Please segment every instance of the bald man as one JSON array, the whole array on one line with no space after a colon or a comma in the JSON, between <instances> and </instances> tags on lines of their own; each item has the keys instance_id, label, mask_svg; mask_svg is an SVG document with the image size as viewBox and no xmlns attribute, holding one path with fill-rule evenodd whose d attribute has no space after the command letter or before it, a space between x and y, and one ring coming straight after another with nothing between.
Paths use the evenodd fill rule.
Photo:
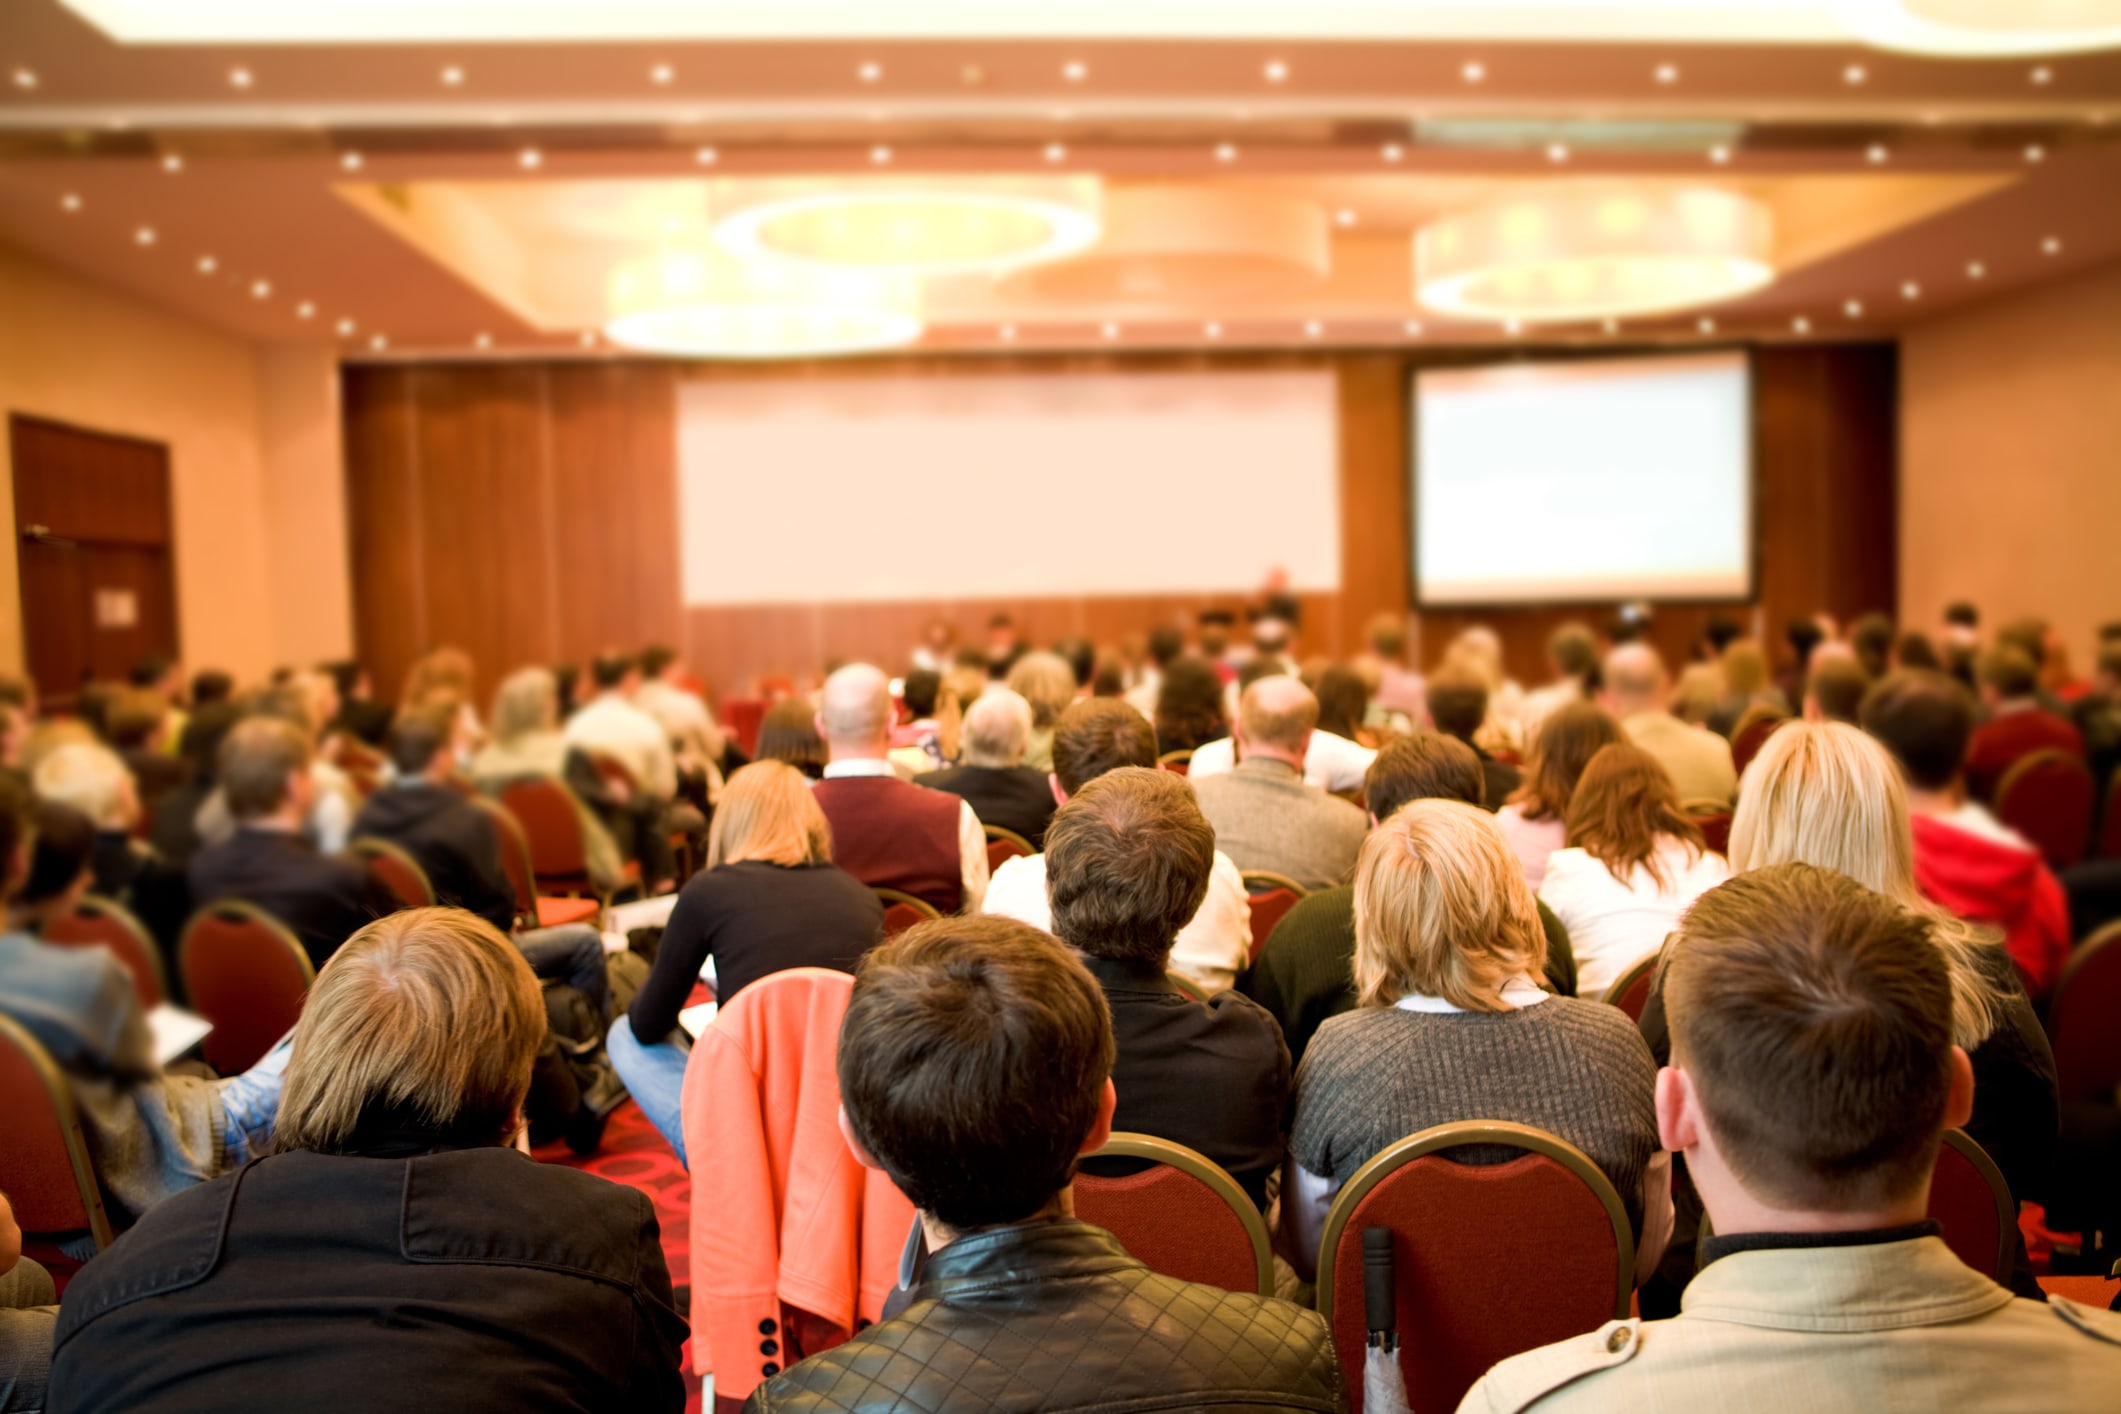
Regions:
<instances>
[{"instance_id":1,"label":"bald man","mask_svg":"<svg viewBox=\"0 0 2121 1414\"><path fill-rule=\"evenodd\" d=\"M871 887L890 887L919 897L945 914L977 912L989 879L983 826L972 805L961 798L902 781L887 758L893 711L888 680L880 670L867 664L849 664L829 675L821 695L815 724L828 749L828 763L813 792L832 828L834 862Z\"/></svg>"},{"instance_id":2,"label":"bald man","mask_svg":"<svg viewBox=\"0 0 2121 1414\"><path fill-rule=\"evenodd\" d=\"M1638 642L1615 647L1604 660L1600 704L1619 720L1630 739L1660 762L1671 777L1682 803L1713 802L1727 806L1736 798L1737 778L1729 743L1714 732L1685 723L1669 711L1670 680L1662 659L1650 645Z\"/></svg>"},{"instance_id":3,"label":"bald man","mask_svg":"<svg viewBox=\"0 0 2121 1414\"><path fill-rule=\"evenodd\" d=\"M917 775L915 784L957 795L971 804L983 825L1007 829L1025 838L1034 852L1042 849L1045 829L1057 806L1047 773L1023 765L1033 728L1034 713L1026 698L1005 687L988 687L966 712L961 733L961 765Z\"/></svg>"},{"instance_id":4,"label":"bald man","mask_svg":"<svg viewBox=\"0 0 2121 1414\"><path fill-rule=\"evenodd\" d=\"M1364 811L1305 782L1304 765L1319 715L1317 700L1298 678L1276 675L1256 680L1242 695L1235 733L1239 759L1233 770L1194 782L1201 810L1216 831L1217 845L1241 870L1266 870L1284 874L1311 889L1327 888L1348 881L1368 825Z\"/></svg>"}]
</instances>

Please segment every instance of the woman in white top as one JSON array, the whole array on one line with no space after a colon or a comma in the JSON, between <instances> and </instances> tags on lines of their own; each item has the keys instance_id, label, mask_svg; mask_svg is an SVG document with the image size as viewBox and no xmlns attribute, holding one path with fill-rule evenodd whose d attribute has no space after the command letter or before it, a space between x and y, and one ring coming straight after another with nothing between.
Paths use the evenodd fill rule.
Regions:
<instances>
[{"instance_id":1,"label":"woman in white top","mask_svg":"<svg viewBox=\"0 0 2121 1414\"><path fill-rule=\"evenodd\" d=\"M1731 877L1727 860L1707 850L1700 830L1682 811L1671 779L1654 757L1632 744L1614 744L1597 751L1578 782L1568 814L1568 846L1551 856L1539 896L1566 926L1577 963L1579 996L1597 998L1634 962L1657 951L1695 898Z\"/></svg>"},{"instance_id":2,"label":"woman in white top","mask_svg":"<svg viewBox=\"0 0 2121 1414\"><path fill-rule=\"evenodd\" d=\"M1496 821L1522 864L1528 887L1536 893L1543 884L1550 855L1566 846L1568 811L1578 782L1591 758L1604 747L1627 741L1616 719L1590 702L1569 702L1548 713L1532 743L1520 785L1497 810Z\"/></svg>"}]
</instances>

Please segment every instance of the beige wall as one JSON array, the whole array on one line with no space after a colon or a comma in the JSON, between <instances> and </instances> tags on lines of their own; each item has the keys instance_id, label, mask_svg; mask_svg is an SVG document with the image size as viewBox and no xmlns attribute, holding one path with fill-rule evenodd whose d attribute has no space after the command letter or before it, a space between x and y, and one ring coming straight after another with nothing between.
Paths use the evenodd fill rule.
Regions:
<instances>
[{"instance_id":1,"label":"beige wall","mask_svg":"<svg viewBox=\"0 0 2121 1414\"><path fill-rule=\"evenodd\" d=\"M328 350L267 351L0 247L0 412L19 412L167 444L170 453L181 652L189 667L218 666L252 681L278 663L343 652L350 642L336 385ZM11 469L5 437L0 435L0 666L20 669L23 649Z\"/></svg>"},{"instance_id":2,"label":"beige wall","mask_svg":"<svg viewBox=\"0 0 2121 1414\"><path fill-rule=\"evenodd\" d=\"M1976 602L1990 626L2020 614L2046 617L2061 630L2076 670L2088 670L2098 623L2121 618L2121 556L2114 551L2121 520L2121 263L1915 325L1903 336L1901 369L1900 608L1909 624L1935 625L1945 604L1960 598Z\"/></svg>"}]
</instances>

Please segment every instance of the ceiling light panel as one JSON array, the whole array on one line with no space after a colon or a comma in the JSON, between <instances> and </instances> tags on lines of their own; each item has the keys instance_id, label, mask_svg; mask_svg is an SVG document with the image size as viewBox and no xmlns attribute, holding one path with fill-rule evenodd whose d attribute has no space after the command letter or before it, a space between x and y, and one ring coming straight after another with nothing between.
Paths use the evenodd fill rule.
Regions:
<instances>
[{"instance_id":1,"label":"ceiling light panel","mask_svg":"<svg viewBox=\"0 0 2121 1414\"><path fill-rule=\"evenodd\" d=\"M710 358L765 359L855 353L902 346L917 341L923 331L915 285L909 279L842 270L824 270L781 262L744 261L716 249L666 249L620 264L608 280L606 337L617 345L653 353Z\"/></svg>"},{"instance_id":2,"label":"ceiling light panel","mask_svg":"<svg viewBox=\"0 0 2121 1414\"><path fill-rule=\"evenodd\" d=\"M899 178L828 182L802 180L735 182L718 185L709 203L716 214L715 240L731 253L747 257L770 257L816 265L923 273L1005 270L1071 256L1091 246L1100 236L1101 187L1093 175L1045 178Z\"/></svg>"}]
</instances>

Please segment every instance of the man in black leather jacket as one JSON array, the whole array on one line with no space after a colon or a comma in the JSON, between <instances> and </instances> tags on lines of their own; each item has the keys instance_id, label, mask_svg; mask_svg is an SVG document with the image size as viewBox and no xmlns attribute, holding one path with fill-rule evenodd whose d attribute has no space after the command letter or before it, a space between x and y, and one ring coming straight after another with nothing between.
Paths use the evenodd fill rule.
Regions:
<instances>
[{"instance_id":1,"label":"man in black leather jacket","mask_svg":"<svg viewBox=\"0 0 2121 1414\"><path fill-rule=\"evenodd\" d=\"M866 956L841 1033L838 1062L843 1127L858 1159L885 1172L918 1208L931 1258L904 1311L761 1384L744 1407L752 1414L927 1414L931 1411L1232 1410L1341 1411L1346 1403L1330 1329L1316 1313L1278 1300L1165 1278L1132 1259L1110 1234L1071 1217L1075 1159L1107 1140L1114 1110L1112 1030L1103 994L1080 961L1049 935L1007 918L946 918L911 930Z\"/></svg>"}]
</instances>

